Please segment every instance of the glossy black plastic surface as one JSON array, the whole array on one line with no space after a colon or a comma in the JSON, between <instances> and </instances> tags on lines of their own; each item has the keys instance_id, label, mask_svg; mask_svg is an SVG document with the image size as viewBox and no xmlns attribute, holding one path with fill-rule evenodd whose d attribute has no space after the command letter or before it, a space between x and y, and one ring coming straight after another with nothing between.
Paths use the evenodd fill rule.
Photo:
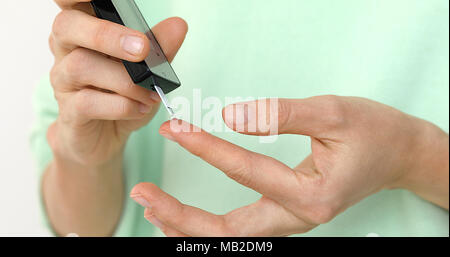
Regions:
<instances>
[{"instance_id":1,"label":"glossy black plastic surface","mask_svg":"<svg viewBox=\"0 0 450 257\"><path fill-rule=\"evenodd\" d=\"M180 86L180 83L174 82L166 78L151 71L151 70L145 61L135 63L123 60L122 61L134 83L135 83L146 88L154 90L155 83L160 87L161 87L166 94L174 90ZM111 0L92 0L91 3L97 16L98 17L121 25L125 25L123 21ZM158 44L157 46L160 48L159 44L157 43L156 39L149 37L154 36L149 28L147 35L152 42ZM166 66L171 69L170 65ZM174 74L173 70L170 71ZM122 0L125 1L130 1L128 0Z\"/></svg>"}]
</instances>

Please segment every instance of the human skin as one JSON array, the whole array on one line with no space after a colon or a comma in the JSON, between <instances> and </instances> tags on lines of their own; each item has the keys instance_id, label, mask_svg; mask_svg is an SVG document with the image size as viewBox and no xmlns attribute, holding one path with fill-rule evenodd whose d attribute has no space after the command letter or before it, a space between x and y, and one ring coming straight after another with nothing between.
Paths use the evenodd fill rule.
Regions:
<instances>
[{"instance_id":1,"label":"human skin","mask_svg":"<svg viewBox=\"0 0 450 257\"><path fill-rule=\"evenodd\" d=\"M271 158L250 152L205 133L174 133L167 123L162 126L161 133L223 171L238 182L263 194L261 200L250 206L222 215L214 215L182 204L153 185L145 183L139 185L131 192L135 200L147 207L145 216L168 235L196 236L219 235L284 235L305 232L332 219L335 215L369 195L386 188L405 188L436 204L448 209L448 135L433 125L380 104L365 99L324 96L310 99L280 100L280 133L311 135L313 154L296 168L291 169ZM55 64L50 75L60 111L57 121L48 130L48 140L55 156L44 176L42 189L48 215L55 232L60 235L76 232L81 236L107 236L113 233L122 211L123 193L122 161L124 145L131 133L150 122L159 105L158 97L153 93L133 84L123 66L116 58L132 61L141 61L150 51L147 39L141 33L95 18L87 0L57 0L63 11L56 19L49 44L55 56ZM183 41L187 30L186 23L177 17L160 23L153 29L168 58L172 60ZM138 46L142 44L123 39L126 34L143 39L142 49L135 54L133 49L124 50L124 46ZM219 159L212 155L215 151L228 157ZM214 152L203 152L212 144L216 148ZM224 115L227 123L232 128L234 122ZM249 176L258 172L265 176Z\"/></svg>"},{"instance_id":2,"label":"human skin","mask_svg":"<svg viewBox=\"0 0 450 257\"><path fill-rule=\"evenodd\" d=\"M252 152L213 136L204 131L198 132L191 124L177 120L164 123L160 129L160 133L223 172L233 180L262 194L260 200L248 206L234 210L224 215L217 215L183 204L151 183L141 183L132 190L131 197L145 207L145 218L159 228L168 236L284 236L307 232L334 219L337 215L370 195L386 189L407 189L427 200L448 210L449 206L449 135L429 122L408 115L388 106L364 98L329 96L321 96L305 99L279 99L277 109L259 108L260 104L244 103L228 106L223 113L225 122L230 129L244 128L238 132L250 135L267 136L266 132L259 130L249 131L249 128L258 128L258 121L276 117L280 134L292 134L310 136L312 154L295 167L291 168L272 158Z\"/></svg>"},{"instance_id":3,"label":"human skin","mask_svg":"<svg viewBox=\"0 0 450 257\"><path fill-rule=\"evenodd\" d=\"M50 75L55 97L59 107L58 119L48 129L47 137L54 156L43 177L42 192L47 212L54 231L59 235L74 233L84 236L111 236L120 218L125 194L122 168L124 146L131 133L149 123L159 108L159 96L154 92L143 88L133 83L120 59L136 62L142 61L151 50L149 41L143 33L106 21L96 18L88 0L55 0L62 10L56 17L49 42L55 61ZM187 33L187 25L181 18L170 18L156 25L153 30L169 60L173 60Z\"/></svg>"}]
</instances>

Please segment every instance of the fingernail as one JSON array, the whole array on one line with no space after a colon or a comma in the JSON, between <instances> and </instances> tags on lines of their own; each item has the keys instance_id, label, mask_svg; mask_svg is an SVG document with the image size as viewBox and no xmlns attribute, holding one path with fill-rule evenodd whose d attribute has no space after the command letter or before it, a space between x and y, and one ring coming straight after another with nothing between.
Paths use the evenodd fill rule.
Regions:
<instances>
[{"instance_id":1,"label":"fingernail","mask_svg":"<svg viewBox=\"0 0 450 257\"><path fill-rule=\"evenodd\" d=\"M121 39L121 46L123 49L124 50L130 54L135 55L140 55L143 51L144 47L144 43L142 39L142 38L135 36L123 36Z\"/></svg>"},{"instance_id":2,"label":"fingernail","mask_svg":"<svg viewBox=\"0 0 450 257\"><path fill-rule=\"evenodd\" d=\"M175 139L169 132L165 131L160 131L160 134L167 139L171 141L175 141L173 142L177 141Z\"/></svg>"},{"instance_id":3,"label":"fingernail","mask_svg":"<svg viewBox=\"0 0 450 257\"><path fill-rule=\"evenodd\" d=\"M153 215L149 215L145 217L148 221L158 228L161 229L164 227L163 223L157 218Z\"/></svg>"},{"instance_id":4,"label":"fingernail","mask_svg":"<svg viewBox=\"0 0 450 257\"><path fill-rule=\"evenodd\" d=\"M144 114L147 114L151 112L152 109L153 108L149 106L144 104L140 104L139 111Z\"/></svg>"},{"instance_id":5,"label":"fingernail","mask_svg":"<svg viewBox=\"0 0 450 257\"><path fill-rule=\"evenodd\" d=\"M146 208L151 208L151 206L149 202L141 195L139 194L134 195L130 196L132 199L142 206Z\"/></svg>"}]
</instances>

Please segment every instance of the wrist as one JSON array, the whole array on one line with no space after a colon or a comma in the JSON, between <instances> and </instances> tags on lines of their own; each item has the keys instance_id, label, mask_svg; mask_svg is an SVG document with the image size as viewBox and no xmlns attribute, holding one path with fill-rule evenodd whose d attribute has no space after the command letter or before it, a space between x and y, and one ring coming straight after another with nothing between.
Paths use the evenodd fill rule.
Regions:
<instances>
[{"instance_id":1,"label":"wrist","mask_svg":"<svg viewBox=\"0 0 450 257\"><path fill-rule=\"evenodd\" d=\"M110 142L115 142L105 147L102 142L95 142L94 139L82 135L72 128L71 128L57 122L50 127L47 136L48 142L53 154L53 159L52 166L58 167L61 170L77 170L99 172L105 170L122 169L123 156L125 145L129 135L121 135L123 136L121 140L117 140L111 139Z\"/></svg>"},{"instance_id":2,"label":"wrist","mask_svg":"<svg viewBox=\"0 0 450 257\"><path fill-rule=\"evenodd\" d=\"M416 135L414 137L414 145L410 150L410 156L408 160L407 168L402 176L397 183L397 187L408 190L420 196L425 199L448 209L449 153L449 135L436 126L426 121L420 120Z\"/></svg>"},{"instance_id":3,"label":"wrist","mask_svg":"<svg viewBox=\"0 0 450 257\"><path fill-rule=\"evenodd\" d=\"M96 173L111 172L115 170L121 170L123 162L123 153L121 152L112 158L106 161L98 162L80 162L73 159L64 155L54 152L53 157L54 155L52 166L58 170L68 172Z\"/></svg>"}]
</instances>

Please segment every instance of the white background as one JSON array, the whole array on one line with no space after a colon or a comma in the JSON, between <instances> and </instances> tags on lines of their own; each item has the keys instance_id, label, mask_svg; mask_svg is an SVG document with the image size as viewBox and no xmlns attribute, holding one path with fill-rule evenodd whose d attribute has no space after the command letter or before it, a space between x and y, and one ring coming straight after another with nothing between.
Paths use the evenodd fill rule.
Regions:
<instances>
[{"instance_id":1,"label":"white background","mask_svg":"<svg viewBox=\"0 0 450 257\"><path fill-rule=\"evenodd\" d=\"M46 236L50 235L40 220L38 205L39 201L37 178L32 157L30 153L28 143L29 133L33 119L31 100L34 88L41 77L48 72L53 62L53 59L48 48L48 40L54 16L58 13L58 9L52 0L8 0L2 2L2 13L0 17L1 48L0 77L1 91L0 96L0 161L0 236Z\"/></svg>"}]
</instances>

